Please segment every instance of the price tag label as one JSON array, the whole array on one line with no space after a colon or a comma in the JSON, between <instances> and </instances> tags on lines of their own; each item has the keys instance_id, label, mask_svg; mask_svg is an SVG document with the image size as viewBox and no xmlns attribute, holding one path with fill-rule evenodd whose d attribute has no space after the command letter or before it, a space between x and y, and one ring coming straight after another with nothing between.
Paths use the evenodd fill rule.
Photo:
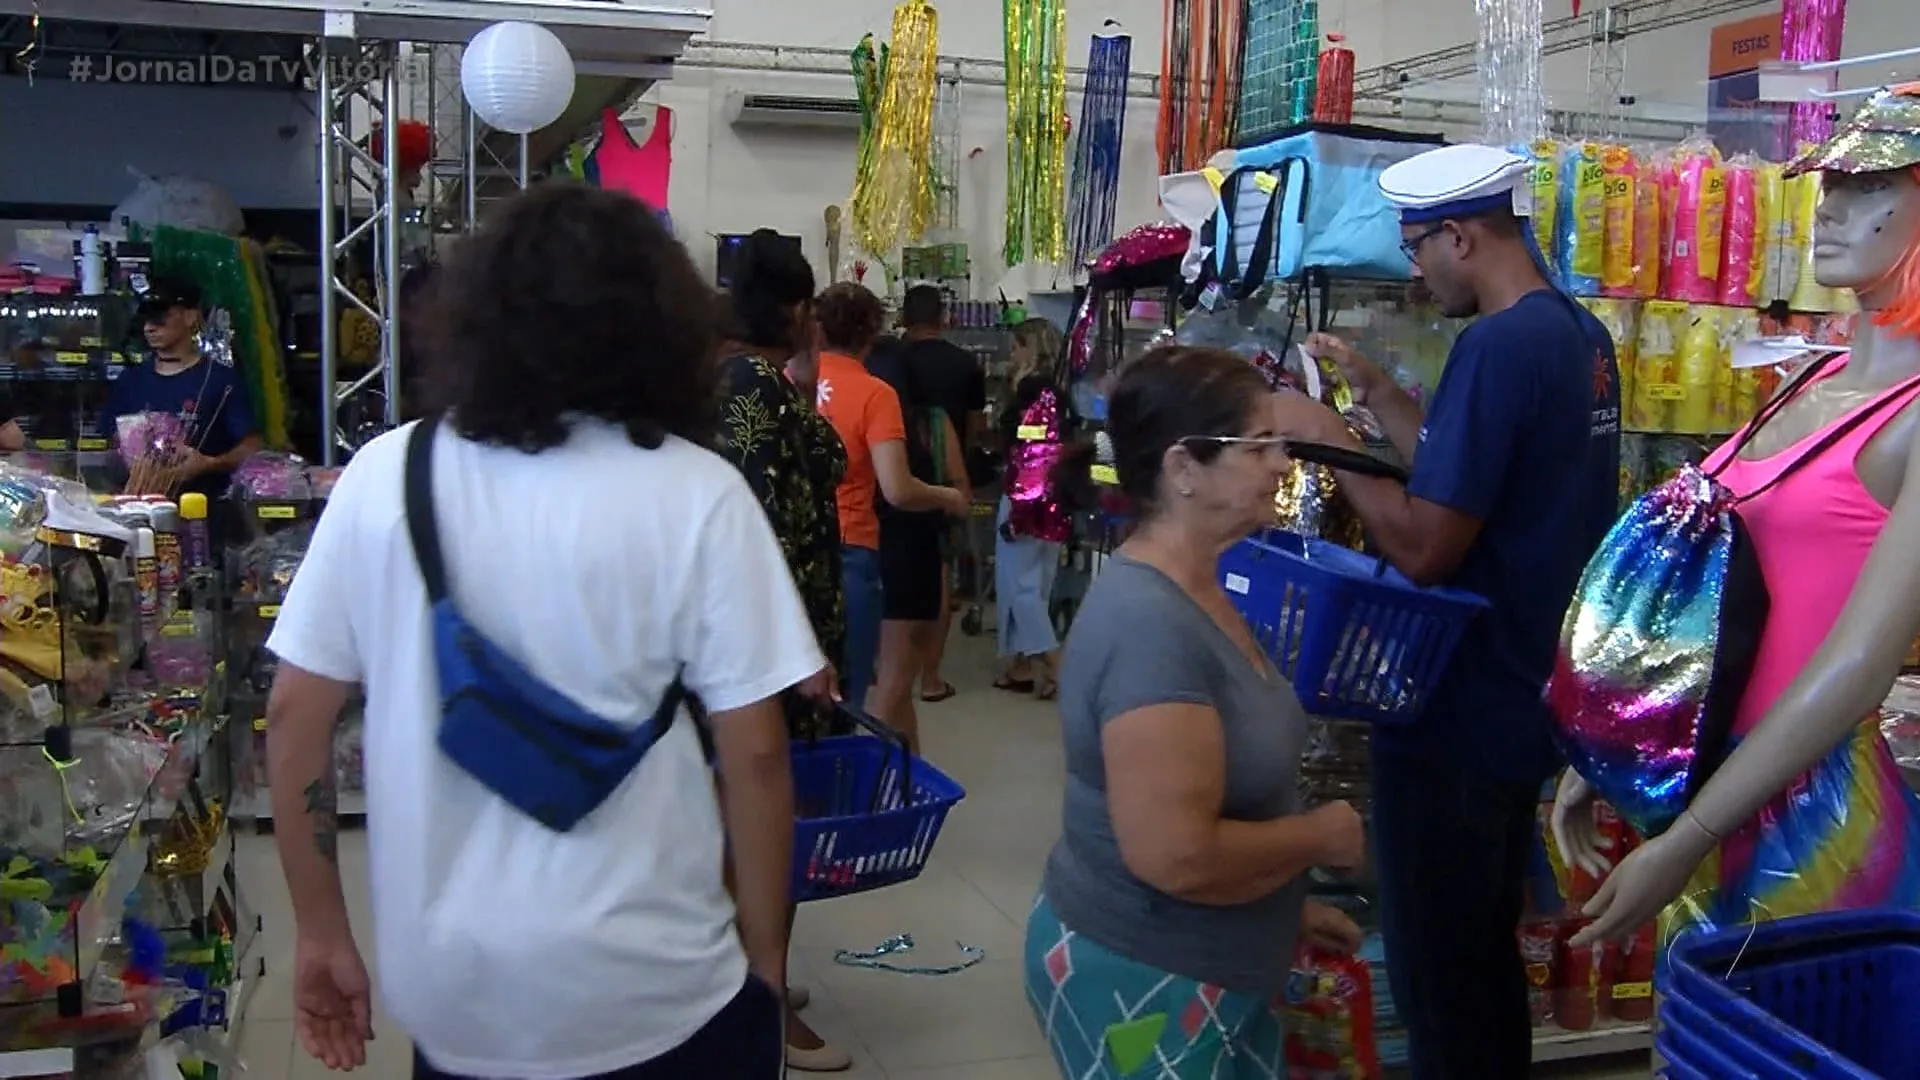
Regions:
<instances>
[{"instance_id":1,"label":"price tag label","mask_svg":"<svg viewBox=\"0 0 1920 1080\"><path fill-rule=\"evenodd\" d=\"M36 449L53 451L64 450L69 446L66 440L55 438L36 438L33 443Z\"/></svg>"},{"instance_id":2,"label":"price tag label","mask_svg":"<svg viewBox=\"0 0 1920 1080\"><path fill-rule=\"evenodd\" d=\"M78 448L83 451L103 451L109 449L109 443L107 439L98 437L84 437L78 440Z\"/></svg>"},{"instance_id":3,"label":"price tag label","mask_svg":"<svg viewBox=\"0 0 1920 1080\"><path fill-rule=\"evenodd\" d=\"M1653 991L1652 983L1645 982L1636 982L1634 983L1620 983L1615 985L1612 990L1612 997L1616 1000L1641 1000L1651 998Z\"/></svg>"},{"instance_id":4,"label":"price tag label","mask_svg":"<svg viewBox=\"0 0 1920 1080\"><path fill-rule=\"evenodd\" d=\"M1091 479L1096 483L1111 486L1118 486L1119 482L1117 471L1113 465L1094 465L1090 471Z\"/></svg>"},{"instance_id":5,"label":"price tag label","mask_svg":"<svg viewBox=\"0 0 1920 1080\"><path fill-rule=\"evenodd\" d=\"M1646 389L1647 396L1655 400L1666 401L1680 401L1686 397L1686 388L1678 384L1650 384Z\"/></svg>"},{"instance_id":6,"label":"price tag label","mask_svg":"<svg viewBox=\"0 0 1920 1080\"><path fill-rule=\"evenodd\" d=\"M295 506L283 504L263 504L256 507L256 516L263 520L294 520L299 512Z\"/></svg>"},{"instance_id":7,"label":"price tag label","mask_svg":"<svg viewBox=\"0 0 1920 1080\"><path fill-rule=\"evenodd\" d=\"M264 605L259 608L258 612L261 618L270 620L278 617L281 609L279 605Z\"/></svg>"},{"instance_id":8,"label":"price tag label","mask_svg":"<svg viewBox=\"0 0 1920 1080\"><path fill-rule=\"evenodd\" d=\"M1016 430L1016 438L1021 441L1038 441L1046 439L1048 434L1048 428L1044 425L1019 425Z\"/></svg>"},{"instance_id":9,"label":"price tag label","mask_svg":"<svg viewBox=\"0 0 1920 1080\"><path fill-rule=\"evenodd\" d=\"M55 353L55 362L64 365L87 365L91 359L91 354L84 351L71 351L63 350Z\"/></svg>"},{"instance_id":10,"label":"price tag label","mask_svg":"<svg viewBox=\"0 0 1920 1080\"><path fill-rule=\"evenodd\" d=\"M267 721L265 717L257 717L252 724L253 730L257 732L263 732L267 730Z\"/></svg>"},{"instance_id":11,"label":"price tag label","mask_svg":"<svg viewBox=\"0 0 1920 1080\"><path fill-rule=\"evenodd\" d=\"M80 343L82 347L88 349L104 347L104 339L97 336L90 335L82 337Z\"/></svg>"}]
</instances>

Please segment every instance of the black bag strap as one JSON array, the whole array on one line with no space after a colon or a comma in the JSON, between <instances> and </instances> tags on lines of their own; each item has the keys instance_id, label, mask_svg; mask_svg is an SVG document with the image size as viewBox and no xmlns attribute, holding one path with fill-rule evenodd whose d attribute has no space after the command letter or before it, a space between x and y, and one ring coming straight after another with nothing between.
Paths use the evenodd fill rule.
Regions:
<instances>
[{"instance_id":1,"label":"black bag strap","mask_svg":"<svg viewBox=\"0 0 1920 1080\"><path fill-rule=\"evenodd\" d=\"M1216 237L1225 270L1223 283L1235 299L1244 299L1263 285L1271 263L1277 217L1285 200L1285 174L1277 175L1265 168L1248 167L1235 170L1222 184L1220 198L1221 235ZM1258 185L1257 175L1266 175L1274 178L1275 186L1260 222L1247 266L1243 268L1236 257L1237 245L1234 240L1236 210L1243 179Z\"/></svg>"},{"instance_id":2,"label":"black bag strap","mask_svg":"<svg viewBox=\"0 0 1920 1080\"><path fill-rule=\"evenodd\" d=\"M437 604L448 597L444 560L437 530L437 520L432 499L432 449L440 421L438 414L419 419L408 439L404 479L404 508L411 543L430 604Z\"/></svg>"},{"instance_id":3,"label":"black bag strap","mask_svg":"<svg viewBox=\"0 0 1920 1080\"><path fill-rule=\"evenodd\" d=\"M1738 498L1737 502L1746 502L1777 486L1802 467L1818 459L1865 423L1881 415L1887 405L1900 400L1920 385L1920 375L1895 385L1880 397L1845 417L1810 447L1800 453L1768 481ZM1788 403L1821 378L1827 368L1843 354L1830 352L1814 361L1791 386L1767 403L1737 438L1736 445L1712 475L1716 476L1748 446L1761 427L1779 413Z\"/></svg>"}]
</instances>

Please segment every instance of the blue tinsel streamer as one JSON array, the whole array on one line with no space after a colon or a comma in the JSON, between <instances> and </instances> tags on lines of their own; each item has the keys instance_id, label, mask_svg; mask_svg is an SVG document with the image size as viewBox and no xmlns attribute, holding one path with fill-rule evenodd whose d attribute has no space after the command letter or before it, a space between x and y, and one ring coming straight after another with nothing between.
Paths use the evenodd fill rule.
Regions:
<instances>
[{"instance_id":1,"label":"blue tinsel streamer","mask_svg":"<svg viewBox=\"0 0 1920 1080\"><path fill-rule=\"evenodd\" d=\"M1130 68L1131 37L1124 34L1092 37L1081 115L1077 129L1068 209L1070 254L1073 266L1080 266L1104 249L1113 239Z\"/></svg>"}]
</instances>

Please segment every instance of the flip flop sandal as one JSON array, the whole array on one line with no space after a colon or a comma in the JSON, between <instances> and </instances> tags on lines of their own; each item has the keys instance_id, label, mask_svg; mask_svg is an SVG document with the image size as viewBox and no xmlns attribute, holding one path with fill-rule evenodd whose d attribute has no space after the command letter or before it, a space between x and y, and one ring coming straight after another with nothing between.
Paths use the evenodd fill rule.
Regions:
<instances>
[{"instance_id":1,"label":"flip flop sandal","mask_svg":"<svg viewBox=\"0 0 1920 1080\"><path fill-rule=\"evenodd\" d=\"M1058 691L1057 683L1049 682L1035 686L1034 694L1035 700L1046 701L1051 701L1056 699Z\"/></svg>"},{"instance_id":2,"label":"flip flop sandal","mask_svg":"<svg viewBox=\"0 0 1920 1080\"><path fill-rule=\"evenodd\" d=\"M957 689L950 683L944 683L940 689L932 693L923 693L919 699L924 703L938 703L953 698L957 693Z\"/></svg>"},{"instance_id":3,"label":"flip flop sandal","mask_svg":"<svg viewBox=\"0 0 1920 1080\"><path fill-rule=\"evenodd\" d=\"M1036 687L1033 679L1014 679L1007 676L1000 676L993 684L995 689L1016 693L1025 694L1032 693Z\"/></svg>"}]
</instances>

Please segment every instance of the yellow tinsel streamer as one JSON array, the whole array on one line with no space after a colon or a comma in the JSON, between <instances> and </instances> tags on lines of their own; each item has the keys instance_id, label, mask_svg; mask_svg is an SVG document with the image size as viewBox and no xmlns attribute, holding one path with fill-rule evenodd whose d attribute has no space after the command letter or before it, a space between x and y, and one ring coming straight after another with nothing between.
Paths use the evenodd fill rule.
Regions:
<instances>
[{"instance_id":1,"label":"yellow tinsel streamer","mask_svg":"<svg viewBox=\"0 0 1920 1080\"><path fill-rule=\"evenodd\" d=\"M925 181L932 166L932 120L937 93L938 19L934 8L923 0L910 0L895 9L891 41L869 160L857 178L851 202L852 235L866 252L883 257L905 242L916 241L924 235L934 212L933 191Z\"/></svg>"},{"instance_id":2,"label":"yellow tinsel streamer","mask_svg":"<svg viewBox=\"0 0 1920 1080\"><path fill-rule=\"evenodd\" d=\"M1066 157L1068 128L1065 59L1066 8L1064 0L1003 0L1009 141L1007 214L1003 259L1010 268L1030 259L1058 264L1066 259Z\"/></svg>"}]
</instances>

